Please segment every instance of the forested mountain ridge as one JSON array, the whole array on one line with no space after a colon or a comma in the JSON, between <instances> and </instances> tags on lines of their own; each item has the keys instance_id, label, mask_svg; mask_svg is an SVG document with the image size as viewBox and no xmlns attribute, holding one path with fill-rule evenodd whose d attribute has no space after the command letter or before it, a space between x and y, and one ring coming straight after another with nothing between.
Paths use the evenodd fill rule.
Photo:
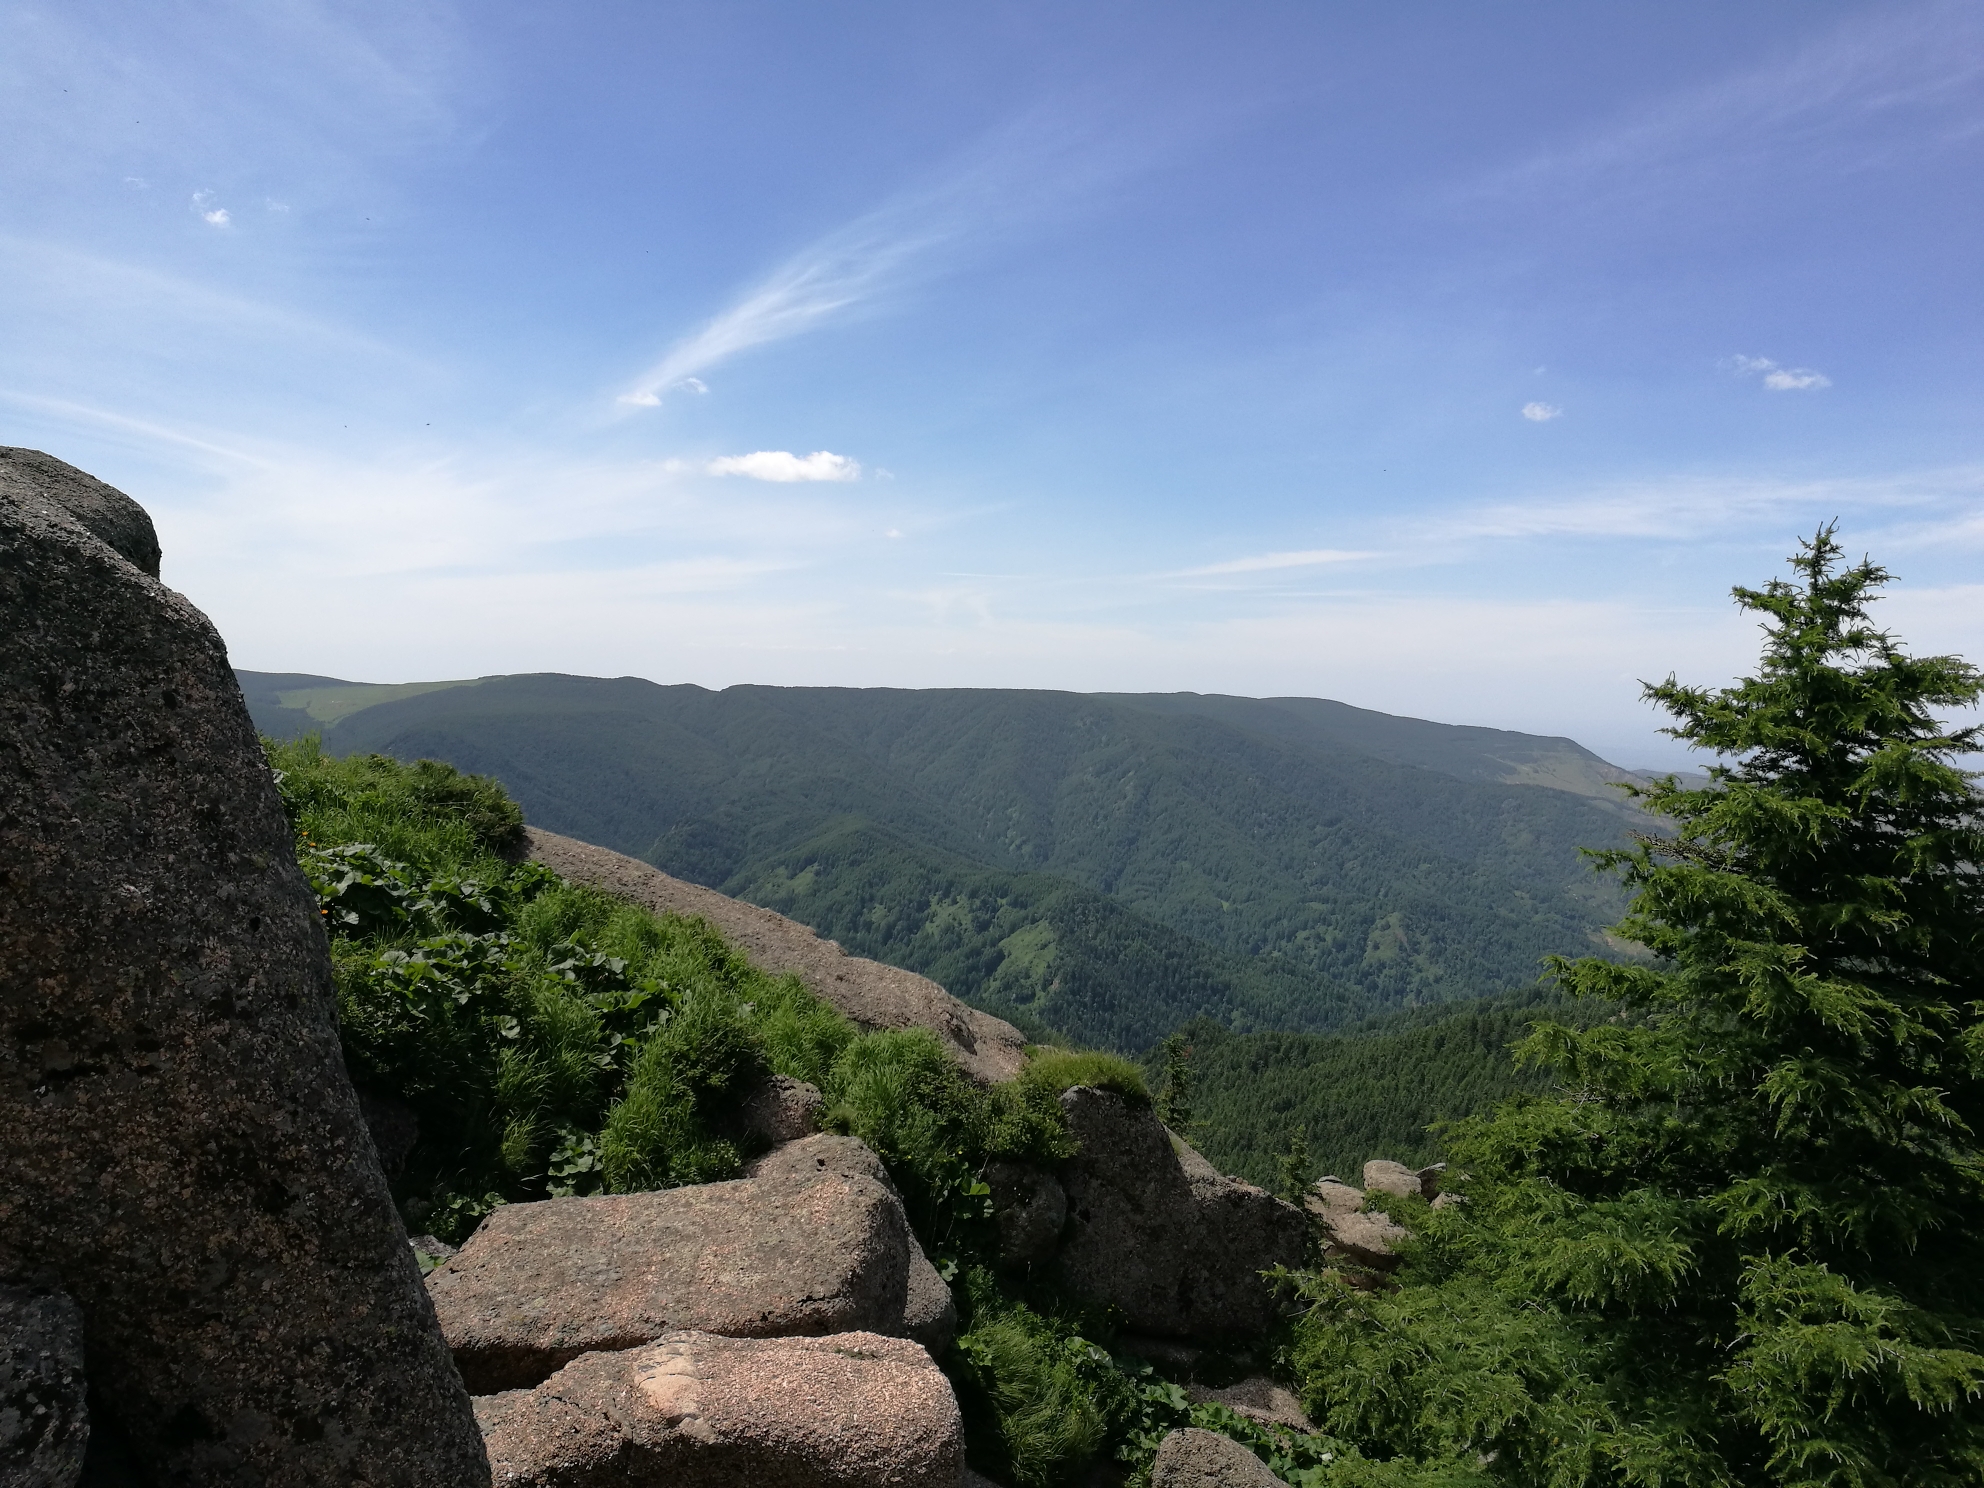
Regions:
<instances>
[{"instance_id":1,"label":"forested mountain ridge","mask_svg":"<svg viewBox=\"0 0 1984 1488\"><path fill-rule=\"evenodd\" d=\"M861 953L918 969L998 1014L1095 1043L1134 1049L1201 1012L1237 1028L1327 1029L1377 1010L1527 986L1544 953L1590 949L1617 903L1575 850L1618 842L1628 825L1619 809L1572 792L1484 781L1545 758L1592 790L1605 764L1566 741L1394 719L1321 701L1003 691L660 686L640 680L536 675L381 689L373 705L356 683L244 672L244 688L262 728L289 734L320 727L328 749L433 757L503 780L538 825L645 858L668 871L787 913Z\"/></svg>"}]
</instances>

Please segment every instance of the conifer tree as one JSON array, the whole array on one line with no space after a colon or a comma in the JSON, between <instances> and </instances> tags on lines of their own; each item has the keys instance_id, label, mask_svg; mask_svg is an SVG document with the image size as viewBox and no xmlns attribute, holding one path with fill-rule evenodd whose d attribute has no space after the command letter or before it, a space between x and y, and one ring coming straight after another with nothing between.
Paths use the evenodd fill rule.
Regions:
<instances>
[{"instance_id":1,"label":"conifer tree","mask_svg":"<svg viewBox=\"0 0 1984 1488\"><path fill-rule=\"evenodd\" d=\"M1516 1102L1449 1135L1469 1203L1427 1217L1397 1291L1370 1297L1321 1278L1295 1354L1322 1426L1426 1479L1560 1485L1932 1485L1984 1483L1984 829L1975 779L1959 762L1979 747L1976 728L1948 729L1936 715L1976 705L1984 680L1959 657L1910 657L1868 614L1887 573L1869 562L1848 566L1829 526L1793 557L1794 579L1734 592L1766 632L1758 674L1726 690L1661 683L1646 690L1677 721L1667 732L1722 757L1698 789L1672 778L1635 792L1672 830L1597 858L1623 874L1635 897L1620 933L1654 953L1651 961L1557 960L1560 984L1619 1010L1588 1029L1539 1025L1520 1053L1555 1070L1557 1092Z\"/></svg>"}]
</instances>

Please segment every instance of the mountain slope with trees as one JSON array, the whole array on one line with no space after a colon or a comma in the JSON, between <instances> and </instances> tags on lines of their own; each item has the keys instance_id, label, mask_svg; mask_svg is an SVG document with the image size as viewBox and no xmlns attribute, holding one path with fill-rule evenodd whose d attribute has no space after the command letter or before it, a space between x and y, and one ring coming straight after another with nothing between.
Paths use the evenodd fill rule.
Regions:
<instances>
[{"instance_id":1,"label":"mountain slope with trees","mask_svg":"<svg viewBox=\"0 0 1984 1488\"><path fill-rule=\"evenodd\" d=\"M1616 808L1573 791L1462 777L1523 769L1525 747L1592 785L1608 767L1565 742L1386 718L1311 700L1122 698L1046 692L664 687L634 679L519 676L400 689L367 707L347 683L243 674L264 728L321 731L327 750L435 758L502 780L538 825L645 858L666 870L788 913L855 950L935 976L959 995L1033 1027L1112 1047L1139 1049L1192 1015L1210 1014L1232 1028L1326 1030L1378 1011L1524 987L1546 954L1594 948L1619 902L1578 859L1578 847L1618 844L1629 825ZM1440 770L1376 753L1443 759Z\"/></svg>"}]
</instances>

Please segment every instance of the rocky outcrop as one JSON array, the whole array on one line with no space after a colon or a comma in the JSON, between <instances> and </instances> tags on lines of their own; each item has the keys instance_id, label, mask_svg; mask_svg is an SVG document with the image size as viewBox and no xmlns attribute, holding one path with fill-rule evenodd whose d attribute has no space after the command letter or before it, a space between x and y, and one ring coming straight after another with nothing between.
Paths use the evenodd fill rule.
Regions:
<instances>
[{"instance_id":1,"label":"rocky outcrop","mask_svg":"<svg viewBox=\"0 0 1984 1488\"><path fill-rule=\"evenodd\" d=\"M82 1310L95 1412L160 1484L347 1485L360 1477L373 1487L486 1483L480 1434L435 1322L340 1056L326 942L272 781L219 637L196 608L157 581L157 544L144 510L111 489L36 451L0 450L0 993L0 1277L64 1290Z\"/></svg>"},{"instance_id":2,"label":"rocky outcrop","mask_svg":"<svg viewBox=\"0 0 1984 1488\"><path fill-rule=\"evenodd\" d=\"M670 876L637 859L534 828L527 829L530 855L568 880L597 888L657 911L704 919L747 953L754 965L775 974L791 973L864 1030L922 1027L934 1031L969 1075L984 1084L1015 1078L1025 1067L1025 1037L1010 1024L970 1007L924 976L846 953L838 944L781 915Z\"/></svg>"},{"instance_id":3,"label":"rocky outcrop","mask_svg":"<svg viewBox=\"0 0 1984 1488\"><path fill-rule=\"evenodd\" d=\"M1358 1212L1363 1207L1365 1196L1363 1190L1343 1183L1334 1177L1326 1177L1317 1181L1305 1197L1304 1206L1311 1214L1326 1222L1333 1218Z\"/></svg>"},{"instance_id":4,"label":"rocky outcrop","mask_svg":"<svg viewBox=\"0 0 1984 1488\"><path fill-rule=\"evenodd\" d=\"M916 1344L865 1333L843 1333L830 1338L744 1339L678 1331L637 1349L586 1355L532 1389L477 1400L497 1488L769 1488L958 1488L963 1470L960 1417L949 1383Z\"/></svg>"},{"instance_id":5,"label":"rocky outcrop","mask_svg":"<svg viewBox=\"0 0 1984 1488\"><path fill-rule=\"evenodd\" d=\"M1063 1094L1062 1106L1080 1150L1060 1174L1069 1209L1069 1231L1055 1261L1065 1283L1121 1310L1127 1326L1137 1331L1216 1342L1256 1338L1277 1323L1284 1309L1275 1287L1262 1273L1276 1267L1298 1267L1304 1258L1307 1226L1300 1211L1248 1183L1221 1175L1197 1153L1169 1133L1149 1110L1110 1092L1080 1086Z\"/></svg>"},{"instance_id":6,"label":"rocky outcrop","mask_svg":"<svg viewBox=\"0 0 1984 1488\"><path fill-rule=\"evenodd\" d=\"M1430 1201L1438 1196L1440 1175L1445 1169L1444 1162L1416 1171L1394 1161L1377 1159L1365 1163L1363 1171L1364 1190L1383 1192L1402 1197L1421 1197Z\"/></svg>"},{"instance_id":7,"label":"rocky outcrop","mask_svg":"<svg viewBox=\"0 0 1984 1488\"><path fill-rule=\"evenodd\" d=\"M60 1293L38 1293L16 1287L0 1286L0 1482L11 1488L71 1488L80 1482L89 1436L81 1311L71 1299Z\"/></svg>"},{"instance_id":8,"label":"rocky outcrop","mask_svg":"<svg viewBox=\"0 0 1984 1488\"><path fill-rule=\"evenodd\" d=\"M430 1273L427 1282L442 1328L469 1389L476 1394L533 1386L582 1353L627 1349L682 1329L746 1337L900 1330L908 1285L909 1239L900 1204L892 1192L869 1177L822 1172L802 1183L757 1178L651 1192L507 1205L493 1212L455 1254Z\"/></svg>"},{"instance_id":9,"label":"rocky outcrop","mask_svg":"<svg viewBox=\"0 0 1984 1488\"><path fill-rule=\"evenodd\" d=\"M1169 1433L1160 1444L1151 1471L1151 1488L1281 1488L1281 1481L1251 1451L1227 1437L1196 1428L1185 1428Z\"/></svg>"},{"instance_id":10,"label":"rocky outcrop","mask_svg":"<svg viewBox=\"0 0 1984 1488\"><path fill-rule=\"evenodd\" d=\"M1367 1211L1332 1218L1327 1225L1325 1260L1347 1261L1354 1265L1381 1272L1391 1272L1401 1263L1396 1248L1408 1238L1408 1232L1381 1211Z\"/></svg>"},{"instance_id":11,"label":"rocky outcrop","mask_svg":"<svg viewBox=\"0 0 1984 1488\"><path fill-rule=\"evenodd\" d=\"M1059 1243L1068 1213L1066 1192L1056 1177L1029 1165L1004 1161L987 1164L983 1177L991 1191L1001 1264L1010 1266L1030 1264L1048 1258Z\"/></svg>"}]
</instances>

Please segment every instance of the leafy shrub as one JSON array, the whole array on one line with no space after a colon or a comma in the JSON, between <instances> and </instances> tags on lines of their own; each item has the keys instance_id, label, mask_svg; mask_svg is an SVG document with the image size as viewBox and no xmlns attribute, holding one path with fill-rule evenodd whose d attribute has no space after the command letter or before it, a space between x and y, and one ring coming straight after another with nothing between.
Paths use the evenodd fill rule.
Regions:
<instances>
[{"instance_id":1,"label":"leafy shrub","mask_svg":"<svg viewBox=\"0 0 1984 1488\"><path fill-rule=\"evenodd\" d=\"M410 1224L456 1240L497 1202L565 1193L622 1191L733 1176L744 1155L726 1126L742 1093L768 1071L824 1083L857 1031L796 981L764 975L704 922L651 914L512 858L522 819L497 784L429 761L407 766L378 756L336 760L307 740L267 746L298 835L299 860L317 893L330 934L346 1063L360 1086L409 1102L419 1119L420 1139L395 1187Z\"/></svg>"}]
</instances>

